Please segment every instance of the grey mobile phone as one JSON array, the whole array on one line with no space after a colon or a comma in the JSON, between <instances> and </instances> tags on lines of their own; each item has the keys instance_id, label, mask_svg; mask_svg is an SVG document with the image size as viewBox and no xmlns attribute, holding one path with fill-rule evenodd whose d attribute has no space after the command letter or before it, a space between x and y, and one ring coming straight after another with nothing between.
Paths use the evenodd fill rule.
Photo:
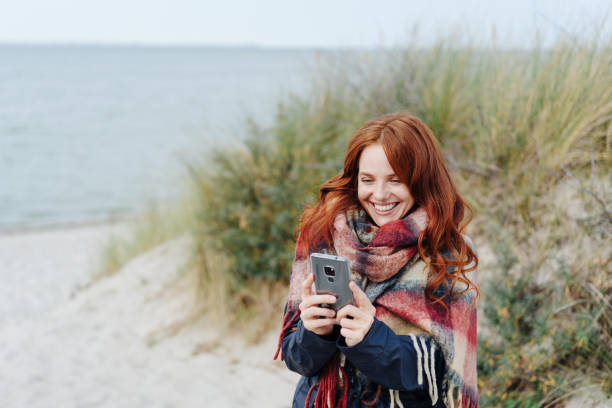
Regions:
<instances>
[{"instance_id":1,"label":"grey mobile phone","mask_svg":"<svg viewBox=\"0 0 612 408\"><path fill-rule=\"evenodd\" d=\"M344 257L319 253L311 253L310 258L314 279L317 294L332 294L336 296L337 300L335 304L331 305L332 309L337 311L347 304L352 303L353 299L352 293L348 285L350 280L350 263L348 259Z\"/></svg>"}]
</instances>

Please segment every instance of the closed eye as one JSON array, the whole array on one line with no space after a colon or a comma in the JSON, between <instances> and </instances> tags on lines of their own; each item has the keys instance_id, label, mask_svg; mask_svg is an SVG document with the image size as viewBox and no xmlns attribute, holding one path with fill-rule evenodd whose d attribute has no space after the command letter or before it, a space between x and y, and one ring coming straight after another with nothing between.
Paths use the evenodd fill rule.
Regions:
<instances>
[{"instance_id":1,"label":"closed eye","mask_svg":"<svg viewBox=\"0 0 612 408\"><path fill-rule=\"evenodd\" d=\"M364 178L360 180L364 183L369 183L374 182L374 180L369 178ZM401 180L397 179L393 179L389 182L400 184L398 183L402 183Z\"/></svg>"}]
</instances>

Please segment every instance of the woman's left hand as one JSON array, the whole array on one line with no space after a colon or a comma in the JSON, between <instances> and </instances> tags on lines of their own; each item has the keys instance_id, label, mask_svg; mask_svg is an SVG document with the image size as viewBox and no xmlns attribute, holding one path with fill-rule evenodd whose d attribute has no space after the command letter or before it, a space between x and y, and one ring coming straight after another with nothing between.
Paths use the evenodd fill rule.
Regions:
<instances>
[{"instance_id":1,"label":"woman's left hand","mask_svg":"<svg viewBox=\"0 0 612 408\"><path fill-rule=\"evenodd\" d=\"M354 304L346 305L339 310L336 317L336 321L341 325L341 329L340 334L345 337L346 344L350 347L360 343L368 332L373 323L376 310L366 295L355 282L351 281L349 287L353 294Z\"/></svg>"}]
</instances>

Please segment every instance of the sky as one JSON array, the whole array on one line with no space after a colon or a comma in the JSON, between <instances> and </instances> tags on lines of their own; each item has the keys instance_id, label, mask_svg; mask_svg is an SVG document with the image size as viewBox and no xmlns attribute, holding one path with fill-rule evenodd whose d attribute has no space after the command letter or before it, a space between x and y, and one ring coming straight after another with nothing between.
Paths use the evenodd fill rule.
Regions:
<instances>
[{"instance_id":1,"label":"sky","mask_svg":"<svg viewBox=\"0 0 612 408\"><path fill-rule=\"evenodd\" d=\"M280 0L219 0L215 1L201 0L23 0L15 1L3 0L0 16L0 42L11 43L187 44L232 46L253 45L265 47L367 47L400 45L410 40L426 46L442 36L459 32L468 41L490 43L494 37L500 46L528 46L535 38L536 29L544 42L553 42L558 36L576 32L589 35L597 25L603 24L603 36L612 37L612 0L585 0L581 2L564 0L514 0L510 1L446 0L415 1L411 0L314 0L302 1ZM411 35L418 26L417 36Z\"/></svg>"}]
</instances>

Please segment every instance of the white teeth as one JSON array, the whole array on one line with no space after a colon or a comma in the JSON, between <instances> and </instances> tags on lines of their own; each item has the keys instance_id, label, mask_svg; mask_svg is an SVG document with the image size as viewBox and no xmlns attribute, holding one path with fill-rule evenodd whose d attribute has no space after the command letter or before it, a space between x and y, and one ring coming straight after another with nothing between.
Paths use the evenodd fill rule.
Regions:
<instances>
[{"instance_id":1,"label":"white teeth","mask_svg":"<svg viewBox=\"0 0 612 408\"><path fill-rule=\"evenodd\" d=\"M394 207L395 205L395 203L394 203L383 206L377 205L378 204L373 204L376 210L381 211L387 211Z\"/></svg>"}]
</instances>

